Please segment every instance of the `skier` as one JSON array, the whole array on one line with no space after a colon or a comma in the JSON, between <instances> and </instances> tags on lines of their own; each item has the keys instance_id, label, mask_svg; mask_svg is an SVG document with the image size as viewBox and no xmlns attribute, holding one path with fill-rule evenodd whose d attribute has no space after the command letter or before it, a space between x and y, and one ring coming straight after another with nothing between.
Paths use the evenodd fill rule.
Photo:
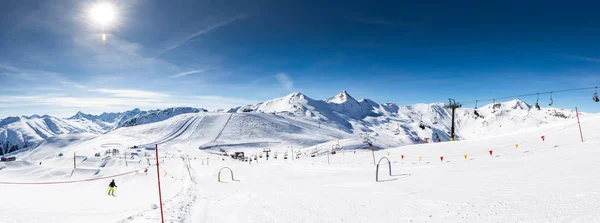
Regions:
<instances>
[{"instance_id":1,"label":"skier","mask_svg":"<svg viewBox=\"0 0 600 223\"><path fill-rule=\"evenodd\" d=\"M116 183L115 185L115 180L113 179L109 185L108 195L116 196L114 195L115 187L117 187Z\"/></svg>"}]
</instances>

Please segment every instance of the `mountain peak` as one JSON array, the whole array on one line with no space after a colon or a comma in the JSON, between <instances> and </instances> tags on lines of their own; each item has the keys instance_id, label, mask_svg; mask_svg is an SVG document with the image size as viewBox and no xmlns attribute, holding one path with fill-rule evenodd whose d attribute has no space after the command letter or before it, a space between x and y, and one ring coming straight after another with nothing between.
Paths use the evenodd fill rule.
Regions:
<instances>
[{"instance_id":1,"label":"mountain peak","mask_svg":"<svg viewBox=\"0 0 600 223\"><path fill-rule=\"evenodd\" d=\"M294 92L292 93L287 96L292 97L301 97L305 95L300 92Z\"/></svg>"},{"instance_id":2,"label":"mountain peak","mask_svg":"<svg viewBox=\"0 0 600 223\"><path fill-rule=\"evenodd\" d=\"M506 103L510 108L515 109L530 109L531 107L532 106L518 98L516 98L512 100L504 103Z\"/></svg>"},{"instance_id":3,"label":"mountain peak","mask_svg":"<svg viewBox=\"0 0 600 223\"><path fill-rule=\"evenodd\" d=\"M80 111L78 111L75 115L67 119L93 119L93 116L89 114L86 114Z\"/></svg>"},{"instance_id":4,"label":"mountain peak","mask_svg":"<svg viewBox=\"0 0 600 223\"><path fill-rule=\"evenodd\" d=\"M356 101L353 97L348 94L346 90L344 90L332 98L329 98L325 100L326 102L339 104L344 103L348 101Z\"/></svg>"},{"instance_id":5,"label":"mountain peak","mask_svg":"<svg viewBox=\"0 0 600 223\"><path fill-rule=\"evenodd\" d=\"M23 117L27 118L28 119L40 118L42 116L35 114L28 116L23 115Z\"/></svg>"}]
</instances>

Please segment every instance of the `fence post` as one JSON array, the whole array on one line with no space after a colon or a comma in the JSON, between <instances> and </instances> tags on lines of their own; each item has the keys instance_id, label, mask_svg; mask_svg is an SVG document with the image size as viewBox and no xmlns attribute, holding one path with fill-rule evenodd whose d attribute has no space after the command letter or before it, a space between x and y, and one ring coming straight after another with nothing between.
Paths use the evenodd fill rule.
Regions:
<instances>
[{"instance_id":1,"label":"fence post","mask_svg":"<svg viewBox=\"0 0 600 223\"><path fill-rule=\"evenodd\" d=\"M374 146L372 146L372 150L373 162L375 166L376 164L374 152L375 148L374 150Z\"/></svg>"},{"instance_id":2,"label":"fence post","mask_svg":"<svg viewBox=\"0 0 600 223\"><path fill-rule=\"evenodd\" d=\"M159 163L158 150L158 145L156 144L155 143L156 161L157 172L158 186L159 198L160 204L161 218L161 222L164 223L163 207L162 202L161 186L160 181Z\"/></svg>"},{"instance_id":3,"label":"fence post","mask_svg":"<svg viewBox=\"0 0 600 223\"><path fill-rule=\"evenodd\" d=\"M582 131L580 123L579 115L578 114L578 110L576 106L576 114L578 122L580 133L582 143L583 141L584 143L583 134L582 136Z\"/></svg>"}]
</instances>

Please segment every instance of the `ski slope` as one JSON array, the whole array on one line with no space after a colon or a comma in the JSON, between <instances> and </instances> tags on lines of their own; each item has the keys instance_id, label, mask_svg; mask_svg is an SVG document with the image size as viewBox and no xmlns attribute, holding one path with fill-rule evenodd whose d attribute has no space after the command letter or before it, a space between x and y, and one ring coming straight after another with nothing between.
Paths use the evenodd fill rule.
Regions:
<instances>
[{"instance_id":1,"label":"ski slope","mask_svg":"<svg viewBox=\"0 0 600 223\"><path fill-rule=\"evenodd\" d=\"M310 138L315 134L301 134L305 131L319 130L316 126L293 123L271 114L198 113L175 116L172 120L120 129L101 136L81 136L82 140L67 137L48 142L34 150L17 153L18 161L1 163L0 178L4 199L11 202L0 214L4 222L159 222L156 175L154 150L124 148L130 145L150 143L158 139L164 141L159 146L164 209L167 222L596 222L600 221L600 180L597 165L600 161L600 132L596 130L600 122L600 115L587 115L581 119L585 142L581 142L576 122L569 120L511 134L461 141L412 145L374 151L375 158L388 157L391 162L391 177L383 160L379 173L380 182L376 182L372 151L360 147L339 151L336 155L309 157L312 148L295 147L303 154L299 159L260 159L249 164L223 157L198 148L199 144L227 143L238 146L243 143L266 142L287 131L295 133L280 147L272 147L274 152L284 153L293 142L323 140L324 145L332 142L327 138L343 136L344 132L321 128L322 133L332 134L321 139ZM230 167L235 173L235 181L231 181L227 172L222 173L222 182L217 182L217 172L223 167ZM116 198L105 194L110 179L115 179L118 186ZM129 155L105 155L94 157L94 153L116 148ZM341 146L353 144L350 139L340 140ZM265 128L247 127L269 122ZM188 172L183 157L190 157ZM239 128L247 129L246 134L236 134ZM73 152L78 168L73 171ZM128 156L137 152L151 156ZM35 183L14 185L5 182ZM62 184L47 183L80 181Z\"/></svg>"},{"instance_id":2,"label":"ski slope","mask_svg":"<svg viewBox=\"0 0 600 223\"><path fill-rule=\"evenodd\" d=\"M391 148L406 145L424 143L427 138L433 141L450 141L451 111L444 107L442 103L420 104L401 106L391 103L380 104L368 99L356 100L344 90L335 96L324 100L316 100L298 92L279 98L251 105L242 106L222 112L186 107L178 107L159 110L143 111L139 109L116 113L103 113L99 115L92 115L79 112L74 116L67 119L63 119L47 116L34 116L11 117L0 120L0 152L4 154L18 150L35 148L45 140L51 137L85 132L98 134L108 134L114 132L116 136L129 134L132 138L127 142L129 146L137 145L142 147L179 141L197 144L199 148L223 150L291 146L297 147L324 146L329 141L341 139L347 142L354 142L343 148L355 148L361 146L362 134L370 134L376 149ZM457 108L455 138L459 140L495 136L520 131L525 131L558 122L575 119L575 112L567 109L553 108L543 108L539 110L519 99L505 102L485 105L476 110L482 115L478 118L474 114L475 108ZM147 125L154 127L131 128L131 127Z\"/></svg>"}]
</instances>

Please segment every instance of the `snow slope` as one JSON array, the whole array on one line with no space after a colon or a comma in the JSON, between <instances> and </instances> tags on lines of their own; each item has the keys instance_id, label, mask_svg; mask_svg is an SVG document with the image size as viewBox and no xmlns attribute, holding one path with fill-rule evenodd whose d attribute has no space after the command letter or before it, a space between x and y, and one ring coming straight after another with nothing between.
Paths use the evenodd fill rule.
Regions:
<instances>
[{"instance_id":1,"label":"snow slope","mask_svg":"<svg viewBox=\"0 0 600 223\"><path fill-rule=\"evenodd\" d=\"M485 136L496 136L525 130L528 131L532 128L537 128L541 126L555 123L566 120L576 120L576 114L573 110L554 108L542 108L539 110L532 106L518 99L506 102L499 103L499 108L494 109L491 104L477 110L482 117L476 119L472 109L463 108L458 111L458 125L459 135L464 139L470 139Z\"/></svg>"},{"instance_id":2,"label":"snow slope","mask_svg":"<svg viewBox=\"0 0 600 223\"><path fill-rule=\"evenodd\" d=\"M595 129L600 123L600 115L588 115L582 118L585 143L580 141L577 123L570 119L530 128L519 133L484 137L461 141L412 145L375 151L376 160L386 156L391 162L391 177L385 159L380 166L380 181L376 183L372 152L363 147L339 152L335 155L302 156L298 159L261 159L250 164L233 160L198 149L198 144L226 141L238 143L270 140L267 134L289 131L299 136L284 140L289 144L315 135L302 132L319 127L308 123L269 114L247 113L238 114L216 113L196 113L176 116L162 122L123 128L89 139L85 136L59 139L41 145L34 156L29 150L17 154L19 161L3 163L4 168L0 170L0 184L4 190L3 199L10 201L10 205L4 206L0 216L5 222L159 222L156 176L156 166L151 166L145 174L143 169L156 161L143 156L144 151L154 156L155 150L127 149L127 145L169 139L159 144L161 180L166 222L596 222L600 221L600 180L596 177L600 172L596 166L600 161L600 132ZM127 155L93 157L93 153L116 147ZM117 179L117 197L105 195L110 179ZM223 166L234 170L234 182L225 171L221 177L224 182L217 182L217 173ZM105 179L64 184L39 184L48 182L93 179L109 177ZM323 134L349 134L344 131L323 129ZM38 184L27 185L8 185L1 182L30 182ZM273 147L273 152L286 152L287 147ZM73 172L73 152L79 167ZM264 128L251 124L270 123ZM257 120L247 124L253 128L245 127L246 120ZM111 175L134 171L122 176ZM132 157L131 152L143 154ZM190 157L190 162L181 158Z\"/></svg>"},{"instance_id":3,"label":"snow slope","mask_svg":"<svg viewBox=\"0 0 600 223\"><path fill-rule=\"evenodd\" d=\"M102 129L85 121L59 119L54 117L46 116L41 117L37 116L27 117L24 116L20 117L10 117L3 119L0 123L0 141L4 150L3 153L9 152L7 147L19 146L17 148L34 147L45 140L51 137L62 134L86 132L91 133L101 133Z\"/></svg>"},{"instance_id":4,"label":"snow slope","mask_svg":"<svg viewBox=\"0 0 600 223\"><path fill-rule=\"evenodd\" d=\"M361 133L369 133L373 136L377 136L381 142L387 141L385 148L401 145L423 143L426 138L433 140L439 137L441 141L449 141L451 125L451 111L445 108L442 103L426 104L418 104L407 106L399 106L392 103L380 104L368 99L356 100L344 90L339 95L323 100L314 100L300 93L295 93L276 99L252 105L243 106L231 111L241 113L271 113L315 123L319 125L324 125L357 135ZM567 119L575 119L575 112L570 110L554 108L543 108L539 111L521 100L517 99L501 103L494 109L491 103L477 110L483 117L476 117L471 108L458 108L456 120L457 124L456 139L471 139L486 136L494 136L510 133L520 129L527 129L553 123ZM419 127L421 122L425 128Z\"/></svg>"},{"instance_id":5,"label":"snow slope","mask_svg":"<svg viewBox=\"0 0 600 223\"><path fill-rule=\"evenodd\" d=\"M177 107L175 108L171 108L158 111L154 112L127 120L127 121L120 124L119 127L126 127L130 126L141 125L151 123L162 121L175 116L182 114L193 113L197 113L201 111L205 112L207 110L188 107Z\"/></svg>"},{"instance_id":6,"label":"snow slope","mask_svg":"<svg viewBox=\"0 0 600 223\"><path fill-rule=\"evenodd\" d=\"M167 146L183 144L191 146L197 149L224 150L275 148L285 148L290 145L300 147L326 142L340 138L352 137L352 135L342 131L324 126L320 128L312 123L307 123L271 114L249 113L190 113L176 116L164 121L144 125L120 128L86 142L81 145L90 148L102 148L105 142L116 143L122 148L137 146L144 148L159 144Z\"/></svg>"},{"instance_id":7,"label":"snow slope","mask_svg":"<svg viewBox=\"0 0 600 223\"><path fill-rule=\"evenodd\" d=\"M18 149L35 147L50 137L74 133L85 133L102 134L124 126L140 125L162 121L181 114L194 113L207 110L185 107L178 107L161 110L157 110L143 111L139 109L135 109L120 113L105 113L96 116L79 112L75 115L67 119L63 119L45 115L41 117L37 115L16 117L10 117L0 120L0 145L4 154L17 148L12 148L17 145Z\"/></svg>"},{"instance_id":8,"label":"snow slope","mask_svg":"<svg viewBox=\"0 0 600 223\"><path fill-rule=\"evenodd\" d=\"M137 140L139 144L163 143L175 138L190 136L198 138L195 142L199 146L209 143L206 148L213 148L217 145L239 148L260 148L275 144L286 146L311 147L329 146L334 140L343 139L348 144L343 148L353 148L362 146L362 134L368 134L377 149L388 148L404 145L424 143L427 138L432 141L450 141L451 111L445 108L441 103L400 106L392 103L380 104L368 99L357 100L344 91L335 96L324 100L315 100L301 93L293 93L281 98L227 110L235 115L227 116L233 120L231 129L220 127L220 121L214 125L222 130L218 133L230 136L242 136L251 135L251 143L230 137L219 140L213 139L195 134L195 129L208 129L201 123L215 121L209 118L203 122L199 120L182 123L167 123L179 132L171 132L153 140ZM191 113L208 113L206 110L186 107L159 110L143 111L136 109L120 113L104 113L100 115L88 115L80 112L68 119L60 119L48 116L10 117L0 121L0 140L22 148L24 144L36 145L51 136L69 133L87 132L94 133L105 133L115 131L125 127L150 124L168 120L173 117ZM491 104L477 109L483 117L475 117L472 108L459 108L456 112L456 139L474 139L486 136L496 136L550 124L563 120L575 120L575 113L569 110L554 108L544 108L538 110L518 99L500 103L494 108ZM213 111L214 117L224 118L223 112ZM281 131L263 130L270 126ZM293 140L300 136L305 138L301 140ZM27 123L42 123L33 126ZM290 145L282 145L284 141Z\"/></svg>"}]
</instances>

